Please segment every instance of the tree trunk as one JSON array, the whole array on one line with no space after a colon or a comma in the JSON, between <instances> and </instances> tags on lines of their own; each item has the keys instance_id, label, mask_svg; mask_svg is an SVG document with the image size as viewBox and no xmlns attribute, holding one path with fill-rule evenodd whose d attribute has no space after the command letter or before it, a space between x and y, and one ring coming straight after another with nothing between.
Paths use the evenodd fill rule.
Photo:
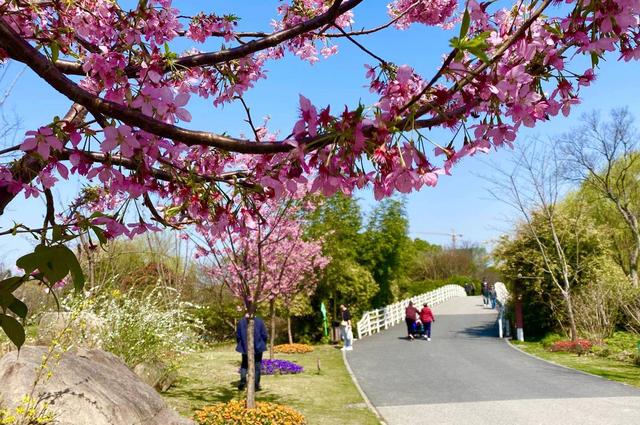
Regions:
<instances>
[{"instance_id":1,"label":"tree trunk","mask_svg":"<svg viewBox=\"0 0 640 425\"><path fill-rule=\"evenodd\" d=\"M291 317L289 316L287 316L287 324L288 336L289 344L293 344L293 340L291 324Z\"/></svg>"},{"instance_id":2,"label":"tree trunk","mask_svg":"<svg viewBox=\"0 0 640 425\"><path fill-rule=\"evenodd\" d=\"M635 246L632 249L630 253L630 278L633 286L637 288L639 285L638 269L638 265L640 250L640 242L636 242Z\"/></svg>"},{"instance_id":3,"label":"tree trunk","mask_svg":"<svg viewBox=\"0 0 640 425\"><path fill-rule=\"evenodd\" d=\"M577 328L576 328L574 312L570 293L567 291L563 291L563 296L565 300L567 311L569 318L570 332L570 336L572 341L577 341Z\"/></svg>"},{"instance_id":4,"label":"tree trunk","mask_svg":"<svg viewBox=\"0 0 640 425\"><path fill-rule=\"evenodd\" d=\"M255 321L253 315L248 318L247 335L247 353L248 359L247 382L247 398L246 407L249 409L255 408L255 378L256 380L255 371L255 348L254 333Z\"/></svg>"},{"instance_id":5,"label":"tree trunk","mask_svg":"<svg viewBox=\"0 0 640 425\"><path fill-rule=\"evenodd\" d=\"M276 317L275 310L275 299L274 299L270 301L270 306L271 328L270 342L269 351L269 356L272 361L273 359L273 349L275 341L275 337L276 325L275 321Z\"/></svg>"}]
</instances>

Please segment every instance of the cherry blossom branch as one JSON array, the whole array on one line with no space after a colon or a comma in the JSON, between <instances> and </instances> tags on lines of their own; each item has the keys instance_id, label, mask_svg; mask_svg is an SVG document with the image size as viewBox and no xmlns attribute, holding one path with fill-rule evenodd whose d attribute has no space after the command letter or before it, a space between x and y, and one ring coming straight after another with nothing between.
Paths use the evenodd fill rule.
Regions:
<instances>
[{"instance_id":1,"label":"cherry blossom branch","mask_svg":"<svg viewBox=\"0 0 640 425\"><path fill-rule=\"evenodd\" d=\"M31 154L25 154L20 160L16 161L11 168L11 172L13 180L26 184L30 183L44 168L46 163L35 156ZM74 103L62 120L75 125L83 121L88 111L81 104ZM2 215L7 205L13 200L16 195L9 190L8 186L0 186L0 215Z\"/></svg>"},{"instance_id":2,"label":"cherry blossom branch","mask_svg":"<svg viewBox=\"0 0 640 425\"><path fill-rule=\"evenodd\" d=\"M335 0L332 6L325 12L313 18L287 29L270 34L260 39L251 41L240 46L215 52L203 53L182 57L173 62L174 66L189 68L194 67L209 66L238 59L269 48L274 47L286 41L319 28L325 25L330 24L339 16L354 8L364 0L349 0L345 2L341 0ZM64 73L76 75L85 75L81 62L63 61L59 60L55 64L58 69ZM127 67L125 71L127 76L132 77L137 75L140 67ZM165 73L171 70L167 67Z\"/></svg>"},{"instance_id":3,"label":"cherry blossom branch","mask_svg":"<svg viewBox=\"0 0 640 425\"><path fill-rule=\"evenodd\" d=\"M270 153L288 151L291 147L280 143L268 142L256 143L207 132L190 130L165 123L143 114L138 111L111 101L105 100L83 89L58 70L45 56L23 39L4 22L0 20L0 45L13 59L26 64L52 87L73 101L84 106L93 114L103 114L161 137L165 137L185 144L190 146L197 145L207 146L233 152L248 153Z\"/></svg>"},{"instance_id":4,"label":"cherry blossom branch","mask_svg":"<svg viewBox=\"0 0 640 425\"><path fill-rule=\"evenodd\" d=\"M337 25L333 26L346 37L346 38L360 49L378 61L383 65L387 65L388 62L383 59L368 49L363 45L356 40L351 36L347 34L344 30Z\"/></svg>"},{"instance_id":5,"label":"cherry blossom branch","mask_svg":"<svg viewBox=\"0 0 640 425\"><path fill-rule=\"evenodd\" d=\"M448 92L453 95L474 79L479 74L495 63L514 43L518 41L541 14L552 2L554 0L545 0L539 7L518 29L514 34L510 36L508 40L498 48L490 60L481 64L465 77L455 83L453 87ZM414 116L419 117L430 111L433 106L428 104L419 108ZM426 92L424 90L414 97L411 102L414 102L420 99ZM443 73L439 71L440 75L436 74L439 77Z\"/></svg>"}]
</instances>

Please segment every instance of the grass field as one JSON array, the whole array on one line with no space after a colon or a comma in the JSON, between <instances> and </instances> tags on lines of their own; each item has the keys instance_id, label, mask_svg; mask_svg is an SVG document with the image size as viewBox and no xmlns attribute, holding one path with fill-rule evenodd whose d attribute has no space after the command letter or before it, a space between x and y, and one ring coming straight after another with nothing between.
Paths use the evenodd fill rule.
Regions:
<instances>
[{"instance_id":1,"label":"grass field","mask_svg":"<svg viewBox=\"0 0 640 425\"><path fill-rule=\"evenodd\" d=\"M561 352L551 352L544 348L540 342L525 342L513 343L524 351L551 362L579 370L638 387L640 387L640 367L628 362L625 362L609 358L596 356L592 354L578 356L577 354Z\"/></svg>"},{"instance_id":2,"label":"grass field","mask_svg":"<svg viewBox=\"0 0 640 425\"><path fill-rule=\"evenodd\" d=\"M304 373L295 375L263 376L261 384L263 391L257 393L257 401L269 401L288 405L303 413L310 425L321 424L331 425L335 424L370 425L379 423L375 416L366 406L348 374L342 359L341 351L329 346L316 346L314 352L306 354L277 354L276 358L293 361L305 367ZM242 398L243 394L236 389L240 356L231 345L224 345L211 350L192 354L186 357L178 371L179 377L176 383L163 396L167 402L185 416L192 416L197 409L210 404ZM317 364L319 359L321 368L318 373Z\"/></svg>"}]
</instances>

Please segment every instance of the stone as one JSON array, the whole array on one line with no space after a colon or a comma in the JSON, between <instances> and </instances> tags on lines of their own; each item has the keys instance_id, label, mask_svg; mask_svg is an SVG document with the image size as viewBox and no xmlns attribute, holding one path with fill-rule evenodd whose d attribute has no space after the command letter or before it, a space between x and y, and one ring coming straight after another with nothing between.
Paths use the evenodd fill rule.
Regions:
<instances>
[{"instance_id":1,"label":"stone","mask_svg":"<svg viewBox=\"0 0 640 425\"><path fill-rule=\"evenodd\" d=\"M159 361L155 361L153 362L143 362L137 365L133 369L133 371L142 381L151 386L160 392L166 392L177 379L177 373L175 368Z\"/></svg>"},{"instance_id":2,"label":"stone","mask_svg":"<svg viewBox=\"0 0 640 425\"><path fill-rule=\"evenodd\" d=\"M118 357L102 350L79 348L75 353L69 352L63 353L57 364L54 358L47 364L52 371L52 375L49 379L42 377L35 388L34 398L50 405L47 412L53 414L55 419L52 424L61 425L196 425L193 421L180 416L168 407L164 401L154 389L140 380ZM0 361L0 399L5 407L13 408L18 404L23 396L30 393L36 378L36 372L48 350L46 346L23 346L19 353L13 352L5 355Z\"/></svg>"},{"instance_id":3,"label":"stone","mask_svg":"<svg viewBox=\"0 0 640 425\"><path fill-rule=\"evenodd\" d=\"M100 336L101 329L104 325L104 320L92 313L87 312L83 312L70 323L72 319L72 313L68 312L45 312L40 318L36 340L36 345L50 345L54 338L58 338L63 330L69 325L70 339L77 346L88 348L102 348Z\"/></svg>"}]
</instances>

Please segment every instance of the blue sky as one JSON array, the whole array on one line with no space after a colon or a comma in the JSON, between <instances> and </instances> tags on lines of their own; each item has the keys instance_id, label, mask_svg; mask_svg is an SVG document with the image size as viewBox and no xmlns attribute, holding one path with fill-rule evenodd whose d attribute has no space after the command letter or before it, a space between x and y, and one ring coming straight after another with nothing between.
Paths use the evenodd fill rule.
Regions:
<instances>
[{"instance_id":1,"label":"blue sky","mask_svg":"<svg viewBox=\"0 0 640 425\"><path fill-rule=\"evenodd\" d=\"M312 65L292 57L268 64L268 79L260 81L246 97L255 118L271 116L270 129L280 129L283 136L289 133L296 118L298 95L303 94L319 106L331 104L334 111L342 109L345 104L353 106L360 100L367 105L374 100L365 87L364 63L373 64L373 60L345 41L338 41L340 54ZM453 170L453 176L441 178L438 186L407 196L411 234L435 243L448 244L450 237L429 235L423 232L450 232L453 228L468 242L484 244L510 229L504 218L515 214L507 206L490 198L486 190L489 185L484 177L492 174L493 165L504 163L508 152L499 151L465 160ZM558 117L533 129L521 132L519 140L524 141L527 136L552 136L567 131L577 124L580 114L595 109L606 111L614 107L628 106L633 114L640 119L640 85L637 81L640 71L640 63L617 63L617 57L609 56L601 64L597 80L593 86L583 91L583 103L575 109L570 118ZM448 52L448 40L456 34L456 29L450 31L416 26L406 31L388 30L359 40L379 56L398 64L411 64L424 78L429 78L441 62L442 55ZM22 132L48 123L54 115L63 115L71 102L44 84L28 70L18 81L4 108L5 113L15 113L21 118ZM187 127L236 134L248 131L243 122L243 114L237 106L227 106L223 109L214 109L210 103L193 99L190 109L194 120ZM242 18L239 30L270 30L269 21L276 16L277 1L251 0L211 2L216 13L234 13ZM0 227L4 229L14 221L37 224L41 221L42 201L20 199L15 200L0 219ZM386 1L369 0L355 9L355 29L379 25L387 21ZM0 250L5 264L11 264L17 256L27 252L32 242L23 237L0 237ZM58 198L69 199L78 188L80 183L71 182L58 189ZM375 202L369 190L357 194L365 211L370 210ZM197 12L195 6L202 2L174 1L175 5L188 14ZM0 94L13 76L23 68L21 64L13 64L0 86ZM447 133L435 131L430 137L446 141ZM587 68L585 61L570 69L581 72ZM186 48L187 44L175 44L176 51ZM219 47L217 45L198 46L202 50Z\"/></svg>"}]
</instances>

